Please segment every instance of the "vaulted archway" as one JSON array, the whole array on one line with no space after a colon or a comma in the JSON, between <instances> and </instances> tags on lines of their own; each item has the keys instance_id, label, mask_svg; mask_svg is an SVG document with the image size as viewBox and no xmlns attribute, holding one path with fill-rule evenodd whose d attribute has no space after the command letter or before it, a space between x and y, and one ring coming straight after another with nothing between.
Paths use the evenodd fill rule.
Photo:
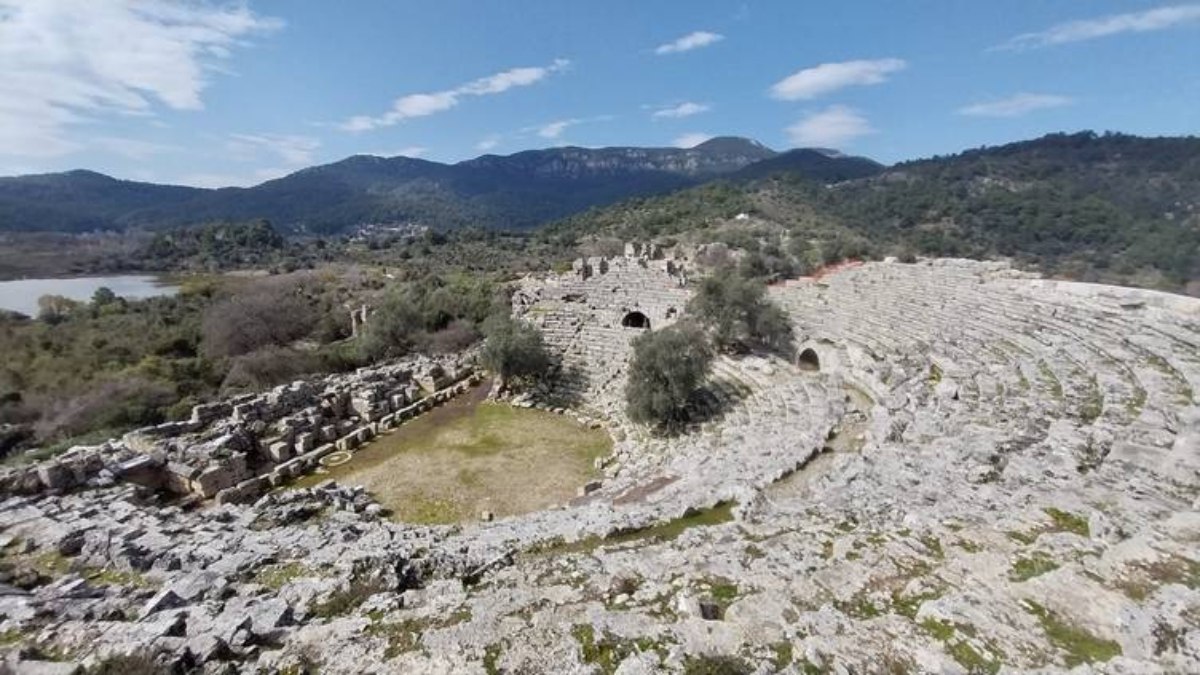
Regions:
<instances>
[{"instance_id":1,"label":"vaulted archway","mask_svg":"<svg viewBox=\"0 0 1200 675\"><path fill-rule=\"evenodd\" d=\"M643 329L651 329L650 319L643 313L639 311L630 311L621 319L621 325L625 327Z\"/></svg>"},{"instance_id":2,"label":"vaulted archway","mask_svg":"<svg viewBox=\"0 0 1200 675\"><path fill-rule=\"evenodd\" d=\"M820 371L820 361L818 355L814 349L810 348L805 348L798 356L797 364L801 370L810 371Z\"/></svg>"}]
</instances>

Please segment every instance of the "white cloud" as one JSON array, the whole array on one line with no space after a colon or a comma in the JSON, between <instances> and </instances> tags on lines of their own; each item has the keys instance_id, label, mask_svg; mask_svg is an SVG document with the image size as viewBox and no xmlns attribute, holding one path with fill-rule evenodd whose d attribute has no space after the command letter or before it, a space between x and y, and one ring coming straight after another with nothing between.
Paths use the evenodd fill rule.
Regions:
<instances>
[{"instance_id":1,"label":"white cloud","mask_svg":"<svg viewBox=\"0 0 1200 675\"><path fill-rule=\"evenodd\" d=\"M535 134L542 138L552 140L560 140L563 134L567 129L578 125L609 121L616 119L611 115L605 114L582 118L568 118L528 127L524 127L517 132L518 136L525 134Z\"/></svg>"},{"instance_id":2,"label":"white cloud","mask_svg":"<svg viewBox=\"0 0 1200 675\"><path fill-rule=\"evenodd\" d=\"M1162 30L1191 22L1200 21L1200 4L1190 4L1161 7L1149 10L1067 22L1053 26L1045 31L1029 33L1016 36L994 49L1020 50L1088 40L1126 33L1138 33Z\"/></svg>"},{"instance_id":3,"label":"white cloud","mask_svg":"<svg viewBox=\"0 0 1200 675\"><path fill-rule=\"evenodd\" d=\"M671 42L660 45L655 48L655 54L662 55L685 52L711 45L724 39L724 35L706 31L695 31Z\"/></svg>"},{"instance_id":4,"label":"white cloud","mask_svg":"<svg viewBox=\"0 0 1200 675\"><path fill-rule=\"evenodd\" d=\"M777 99L786 100L811 99L848 86L860 86L880 84L886 81L888 75L904 69L908 65L904 60L896 58L873 60L858 60L843 62L826 63L800 70L773 85L770 90L771 96Z\"/></svg>"},{"instance_id":5,"label":"white cloud","mask_svg":"<svg viewBox=\"0 0 1200 675\"><path fill-rule=\"evenodd\" d=\"M487 152L496 148L500 143L501 139L497 136L492 135L479 141L475 146L478 151L483 152Z\"/></svg>"},{"instance_id":6,"label":"white cloud","mask_svg":"<svg viewBox=\"0 0 1200 675\"><path fill-rule=\"evenodd\" d=\"M672 144L678 148L692 148L714 137L709 134L701 132L692 132L680 136L675 139Z\"/></svg>"},{"instance_id":7,"label":"white cloud","mask_svg":"<svg viewBox=\"0 0 1200 675\"><path fill-rule=\"evenodd\" d=\"M845 106L835 105L809 115L785 129L789 140L794 146L805 147L838 147L864 135L876 132L866 119L855 110Z\"/></svg>"},{"instance_id":8,"label":"white cloud","mask_svg":"<svg viewBox=\"0 0 1200 675\"><path fill-rule=\"evenodd\" d=\"M685 102L678 105L658 109L651 116L656 119L671 118L684 118L705 112L710 109L710 105L691 102Z\"/></svg>"},{"instance_id":9,"label":"white cloud","mask_svg":"<svg viewBox=\"0 0 1200 675\"><path fill-rule=\"evenodd\" d=\"M0 103L0 155L46 157L64 155L84 146L70 137L69 127L107 114L150 115L157 104L184 111L203 108L201 96L218 61L224 58L249 35L277 30L283 22L255 14L243 5L216 4L202 0L186 3L163 0L107 0L100 2L81 0L0 0Z\"/></svg>"},{"instance_id":10,"label":"white cloud","mask_svg":"<svg viewBox=\"0 0 1200 675\"><path fill-rule=\"evenodd\" d=\"M237 159L244 161L256 161L264 152L273 155L287 165L296 166L310 164L313 158L313 154L321 145L317 139L306 136L266 134L231 134L226 143L226 150Z\"/></svg>"},{"instance_id":11,"label":"white cloud","mask_svg":"<svg viewBox=\"0 0 1200 675\"><path fill-rule=\"evenodd\" d=\"M394 125L406 120L430 115L450 109L458 105L464 96L482 96L502 93L512 88L532 85L555 73L563 71L569 67L570 62L565 59L557 59L547 66L515 68L471 81L451 89L434 92L410 94L396 99L390 110L379 116L360 115L352 117L339 126L346 131L361 132Z\"/></svg>"},{"instance_id":12,"label":"white cloud","mask_svg":"<svg viewBox=\"0 0 1200 675\"><path fill-rule=\"evenodd\" d=\"M1073 99L1060 95L1029 93L1021 92L1006 98L973 104L962 107L957 111L962 115L986 117L1016 117L1038 110L1067 106L1073 104Z\"/></svg>"},{"instance_id":13,"label":"white cloud","mask_svg":"<svg viewBox=\"0 0 1200 675\"><path fill-rule=\"evenodd\" d=\"M544 125L537 129L537 135L546 139L556 139L560 138L565 130L569 127L579 123L583 120L575 119L567 119L552 122Z\"/></svg>"},{"instance_id":14,"label":"white cloud","mask_svg":"<svg viewBox=\"0 0 1200 675\"><path fill-rule=\"evenodd\" d=\"M179 150L178 146L156 143L132 138L104 136L93 139L90 144L101 149L133 160L140 161L162 154Z\"/></svg>"}]
</instances>

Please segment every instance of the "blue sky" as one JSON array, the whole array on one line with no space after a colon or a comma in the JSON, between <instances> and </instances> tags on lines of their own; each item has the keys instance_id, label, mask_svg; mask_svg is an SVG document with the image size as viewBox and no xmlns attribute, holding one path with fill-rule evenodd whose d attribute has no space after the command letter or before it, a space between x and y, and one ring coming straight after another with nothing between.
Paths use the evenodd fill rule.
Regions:
<instances>
[{"instance_id":1,"label":"blue sky","mask_svg":"<svg viewBox=\"0 0 1200 675\"><path fill-rule=\"evenodd\" d=\"M442 162L558 145L688 145L713 135L743 135L778 149L801 146L832 147L890 162L1038 136L1049 131L1111 130L1150 135L1196 134L1200 129L1200 4L1040 0L805 3L797 1L582 2L517 0L465 2L252 0L244 3L154 0L0 0L0 175L87 168L126 178L204 186L247 185L357 153L418 156Z\"/></svg>"}]
</instances>

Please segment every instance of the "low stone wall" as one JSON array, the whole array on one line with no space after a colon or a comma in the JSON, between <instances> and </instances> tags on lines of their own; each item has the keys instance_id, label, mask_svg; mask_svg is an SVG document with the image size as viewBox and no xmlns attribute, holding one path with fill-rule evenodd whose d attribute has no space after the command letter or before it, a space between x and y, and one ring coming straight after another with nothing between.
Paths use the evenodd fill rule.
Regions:
<instances>
[{"instance_id":1,"label":"low stone wall","mask_svg":"<svg viewBox=\"0 0 1200 675\"><path fill-rule=\"evenodd\" d=\"M429 396L385 416L374 422L367 423L338 438L332 443L327 443L277 465L268 473L254 477L218 491L213 495L217 503L240 503L254 500L270 489L281 485L294 478L314 471L323 457L335 452L354 452L379 436L462 394L481 382L479 373L471 372L465 379L461 379Z\"/></svg>"},{"instance_id":2,"label":"low stone wall","mask_svg":"<svg viewBox=\"0 0 1200 675\"><path fill-rule=\"evenodd\" d=\"M189 419L142 428L99 446L76 446L59 457L30 466L0 471L0 494L33 495L43 492L63 492L82 487L100 487L121 481L149 488L224 502L247 500L292 477L312 470L321 458L335 451L353 451L379 434L448 400L479 380L474 368L463 359L416 359L280 386L262 394L248 394L194 407ZM428 396L419 396L419 385L441 385Z\"/></svg>"}]
</instances>

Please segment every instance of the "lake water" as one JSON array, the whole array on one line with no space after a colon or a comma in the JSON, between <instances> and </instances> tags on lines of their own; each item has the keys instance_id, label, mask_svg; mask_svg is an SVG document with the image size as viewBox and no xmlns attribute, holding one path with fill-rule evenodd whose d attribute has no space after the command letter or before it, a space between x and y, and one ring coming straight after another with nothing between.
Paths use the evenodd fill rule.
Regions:
<instances>
[{"instance_id":1,"label":"lake water","mask_svg":"<svg viewBox=\"0 0 1200 675\"><path fill-rule=\"evenodd\" d=\"M108 287L117 295L129 299L138 299L161 295L172 295L177 292L177 287L162 283L158 277L146 275L122 275L120 276L38 279L28 279L8 281L0 281L0 309L15 311L33 317L38 313L37 301L39 297L50 294L59 295L81 301L90 301L97 288Z\"/></svg>"}]
</instances>

